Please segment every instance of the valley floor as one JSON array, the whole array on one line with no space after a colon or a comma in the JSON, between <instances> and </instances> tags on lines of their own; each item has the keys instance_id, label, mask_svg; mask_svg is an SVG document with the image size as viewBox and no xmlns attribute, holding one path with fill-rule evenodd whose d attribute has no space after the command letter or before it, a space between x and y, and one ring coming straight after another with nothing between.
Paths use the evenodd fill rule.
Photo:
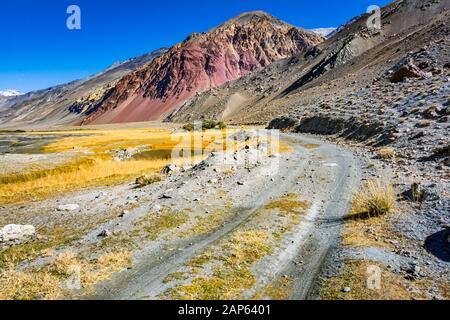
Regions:
<instances>
[{"instance_id":1,"label":"valley floor","mask_svg":"<svg viewBox=\"0 0 450 320\"><path fill-rule=\"evenodd\" d=\"M17 204L5 204L1 206L0 226L9 224L34 225L38 235L24 242L0 247L0 297L6 299L305 299L376 299L445 298L448 293L448 264L426 253L419 259L432 261L420 273L429 272L419 279L406 279L414 257L402 259L388 253L391 248L406 248L391 223L392 216L367 220L346 220L354 194L364 186L364 180L377 176L389 181L392 171L366 157L356 156L347 149L310 137L293 134L281 134L282 148L280 153L268 153L254 161L237 162L229 166L223 166L221 155L230 154L234 160L250 156L262 143L252 146L252 134L237 132L236 139L244 142L241 148L225 153L215 153L191 166L171 172L161 181L140 188L129 180L106 187L96 185ZM369 288L367 271L376 266L382 273L381 288ZM56 150L65 144L52 144ZM134 163L124 160L130 167Z\"/></svg>"}]
</instances>

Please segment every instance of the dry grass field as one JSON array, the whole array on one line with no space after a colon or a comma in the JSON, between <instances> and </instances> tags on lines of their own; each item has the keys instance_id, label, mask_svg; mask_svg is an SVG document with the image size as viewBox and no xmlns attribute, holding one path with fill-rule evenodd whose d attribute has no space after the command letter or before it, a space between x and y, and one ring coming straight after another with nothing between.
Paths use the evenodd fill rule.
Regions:
<instances>
[{"instance_id":1,"label":"dry grass field","mask_svg":"<svg viewBox=\"0 0 450 320\"><path fill-rule=\"evenodd\" d=\"M75 154L66 161L44 169L35 169L37 164L33 163L29 170L25 170L18 174L6 174L0 175L0 204L10 204L42 199L58 193L75 190L86 187L93 187L103 185L112 185L135 179L140 175L158 173L165 165L174 164L181 166L187 166L197 163L214 151L238 149L240 143L227 140L227 135L232 134L233 130L212 130L201 132L177 132L161 129L129 128L113 130L100 130L41 132L30 132L31 136L55 135L61 137L43 147L40 153L49 155L70 153ZM122 150L128 150L138 148L142 156L121 161L115 160L115 155ZM172 153L177 156L172 157Z\"/></svg>"}]
</instances>

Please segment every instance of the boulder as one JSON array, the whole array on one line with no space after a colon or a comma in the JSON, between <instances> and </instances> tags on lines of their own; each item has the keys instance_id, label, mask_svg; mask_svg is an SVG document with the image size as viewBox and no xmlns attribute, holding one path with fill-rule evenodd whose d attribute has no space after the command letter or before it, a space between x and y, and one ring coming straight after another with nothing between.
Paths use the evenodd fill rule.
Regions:
<instances>
[{"instance_id":1,"label":"boulder","mask_svg":"<svg viewBox=\"0 0 450 320\"><path fill-rule=\"evenodd\" d=\"M0 242L19 241L29 238L35 235L36 231L34 227L30 225L7 225L1 229L0 230Z\"/></svg>"},{"instance_id":2,"label":"boulder","mask_svg":"<svg viewBox=\"0 0 450 320\"><path fill-rule=\"evenodd\" d=\"M413 60L408 60L407 62L402 65L400 65L390 78L391 83L397 83L402 82L408 78L429 78L429 74L424 72L411 61Z\"/></svg>"}]
</instances>

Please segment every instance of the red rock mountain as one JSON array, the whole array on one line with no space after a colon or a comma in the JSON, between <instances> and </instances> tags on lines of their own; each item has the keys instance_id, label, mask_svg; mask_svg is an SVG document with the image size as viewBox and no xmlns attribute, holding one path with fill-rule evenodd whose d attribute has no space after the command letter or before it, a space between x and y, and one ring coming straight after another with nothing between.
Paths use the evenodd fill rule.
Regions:
<instances>
[{"instance_id":1,"label":"red rock mountain","mask_svg":"<svg viewBox=\"0 0 450 320\"><path fill-rule=\"evenodd\" d=\"M261 12L253 12L243 14L206 33L191 35L183 42L173 47L163 55L144 67L137 70L125 76L107 93L103 99L84 120L82 124L95 124L133 122L161 119L197 93L220 86L229 81L237 79L253 71L266 66L277 60L291 56L303 50L308 49L320 43L324 40L321 36L285 23L268 14Z\"/></svg>"}]
</instances>

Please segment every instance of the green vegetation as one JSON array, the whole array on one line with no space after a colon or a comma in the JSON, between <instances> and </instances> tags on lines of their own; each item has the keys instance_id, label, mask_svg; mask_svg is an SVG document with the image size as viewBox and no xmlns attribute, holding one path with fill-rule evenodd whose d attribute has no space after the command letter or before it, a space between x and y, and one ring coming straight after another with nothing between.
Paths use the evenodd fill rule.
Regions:
<instances>
[{"instance_id":1,"label":"green vegetation","mask_svg":"<svg viewBox=\"0 0 450 320\"><path fill-rule=\"evenodd\" d=\"M222 122L213 120L205 120L203 121L202 122L202 130L204 131L212 129L218 129L222 130L227 128L226 124ZM192 123L190 123L183 126L184 131L185 130L191 132L195 131L196 129L195 125Z\"/></svg>"}]
</instances>

